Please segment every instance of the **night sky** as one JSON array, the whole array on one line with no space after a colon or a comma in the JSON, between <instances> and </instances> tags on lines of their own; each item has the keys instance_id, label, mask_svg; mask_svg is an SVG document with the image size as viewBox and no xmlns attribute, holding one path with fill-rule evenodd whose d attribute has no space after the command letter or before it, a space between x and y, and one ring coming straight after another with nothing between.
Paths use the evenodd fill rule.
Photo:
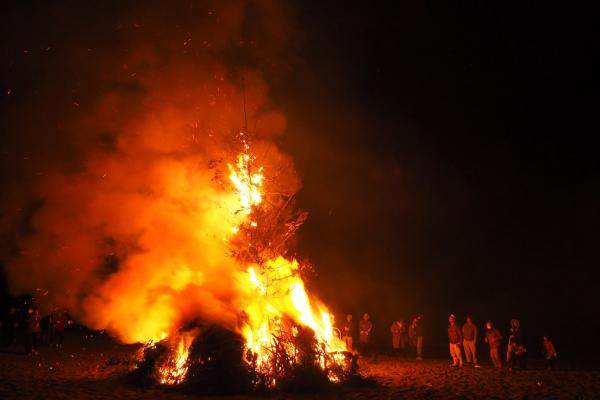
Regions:
<instances>
[{"instance_id":1,"label":"night sky","mask_svg":"<svg viewBox=\"0 0 600 400\"><path fill-rule=\"evenodd\" d=\"M431 342L444 343L446 316L452 312L461 320L470 312L480 324L490 318L504 330L510 318L520 318L527 339L536 345L543 331L552 334L558 347L575 351L582 338L599 336L597 282L593 277L598 264L597 237L600 224L600 167L597 154L597 121L592 116L598 103L591 80L599 65L593 60L592 14L573 5L554 6L524 1L492 5L479 2L399 2L394 7L366 3L300 2L288 3L290 38L280 64L265 73L271 88L271 100L288 116L287 132L276 141L294 158L303 183L297 204L311 215L299 234L297 256L311 260L316 272L310 283L338 314L371 312L381 341L385 339L391 321L423 313ZM30 140L18 126L33 130L26 111L51 101L38 98L37 85L55 79L66 80L71 72L56 67L57 58L73 56L60 51L61 43L93 45L109 53L113 38L104 36L120 14L140 6L130 2L88 6L74 2L16 2L3 6L1 90L2 124L2 195L7 203L15 186L14 174L25 187L33 171L15 164L24 157L22 140ZM42 49L51 45L54 56L22 55L24 49ZM4 206L3 221L12 212ZM61 142L55 135L44 143Z\"/></svg>"}]
</instances>

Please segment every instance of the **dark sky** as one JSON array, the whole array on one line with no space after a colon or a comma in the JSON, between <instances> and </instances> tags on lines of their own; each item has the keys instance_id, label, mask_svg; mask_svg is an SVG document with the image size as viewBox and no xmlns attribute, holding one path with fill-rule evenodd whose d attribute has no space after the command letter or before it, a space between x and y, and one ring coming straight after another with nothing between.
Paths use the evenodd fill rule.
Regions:
<instances>
[{"instance_id":1,"label":"dark sky","mask_svg":"<svg viewBox=\"0 0 600 400\"><path fill-rule=\"evenodd\" d=\"M288 116L288 131L278 142L294 157L304 185L298 204L311 215L300 233L298 254L315 263L314 286L338 313L371 311L383 338L391 320L424 313L432 339L442 341L447 313L472 313L479 322L491 318L504 327L510 317L521 318L533 341L544 329L554 333L568 347L582 334L598 335L598 283L592 277L598 264L597 237L600 224L600 171L597 154L597 124L592 114L598 102L591 78L599 68L592 55L594 47L590 12L570 5L555 6L524 1L492 5L479 2L396 2L393 7L365 2L290 2L292 32L285 73L270 76L272 101ZM16 84L29 93L18 101L38 101L33 85L30 73L44 74L44 65L30 66L20 74L6 63L20 49L37 43L37 20L43 19L44 7L33 1L6 9L3 50L3 115L11 111L5 93ZM65 29L52 29L54 42L78 43L78 32L97 47L109 51L98 27L115 22L113 16L124 11L118 5L74 8L72 1L53 7ZM4 154L10 154L15 134L6 143ZM564 324L569 318L575 319L576 330ZM35 18L23 21L30 9Z\"/></svg>"},{"instance_id":2,"label":"dark sky","mask_svg":"<svg viewBox=\"0 0 600 400\"><path fill-rule=\"evenodd\" d=\"M323 286L334 303L358 313L367 310L379 315L384 333L390 318L422 312L432 319L431 336L442 337L445 318L449 312L473 313L480 322L490 318L502 326L513 316L520 317L534 336L545 330L573 339L574 331L563 328L566 318L575 318L582 331L598 333L598 283L591 278L598 262L596 233L599 226L600 174L596 143L597 125L592 116L594 104L591 78L597 65L592 60L592 25L583 10L522 2L492 5L475 2L440 4L416 2L388 7L364 4L349 7L328 2L299 10L300 25L306 35L300 51L303 62L286 90L298 95L291 98L281 93L292 117L292 130L284 139L304 176L303 206L313 214L302 232L302 248L320 268Z\"/></svg>"}]
</instances>

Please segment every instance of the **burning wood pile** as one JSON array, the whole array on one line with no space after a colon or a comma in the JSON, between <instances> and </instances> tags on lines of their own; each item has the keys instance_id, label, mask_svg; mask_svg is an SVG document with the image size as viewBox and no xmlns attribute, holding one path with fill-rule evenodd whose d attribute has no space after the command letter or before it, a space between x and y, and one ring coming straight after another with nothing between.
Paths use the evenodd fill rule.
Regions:
<instances>
[{"instance_id":1,"label":"burning wood pile","mask_svg":"<svg viewBox=\"0 0 600 400\"><path fill-rule=\"evenodd\" d=\"M239 133L242 151L233 163L227 164L229 183L239 204L235 210L237 224L230 227L231 235L225 239L229 244L230 255L240 266L239 282L245 291L236 329L223 329L213 325L203 326L201 321L192 322L193 329L164 332L158 340L152 340L146 345L134 375L146 382L173 385L184 384L206 388L219 383L226 385L218 391L258 391L279 388L300 389L305 383L314 387L347 380L355 371L353 356L335 331L332 315L324 304L308 294L302 276L306 269L295 259L287 256L287 243L307 217L307 213L295 211L294 193L272 192L265 190L265 182L271 182L276 176L258 166L244 133ZM223 179L223 174L215 163L215 180Z\"/></svg>"}]
</instances>

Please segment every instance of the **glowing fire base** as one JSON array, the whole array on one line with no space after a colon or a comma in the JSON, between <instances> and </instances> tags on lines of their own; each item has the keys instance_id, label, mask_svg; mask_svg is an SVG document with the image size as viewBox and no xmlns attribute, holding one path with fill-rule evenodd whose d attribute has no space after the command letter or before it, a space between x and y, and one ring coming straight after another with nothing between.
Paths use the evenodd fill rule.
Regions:
<instances>
[{"instance_id":1,"label":"glowing fire base","mask_svg":"<svg viewBox=\"0 0 600 400\"><path fill-rule=\"evenodd\" d=\"M286 391L319 390L329 385L346 382L356 373L356 365L352 354L345 352L327 353L316 339L312 330L304 328L295 328L286 332L282 328L281 335L273 339L273 347L268 350L269 358L261 363L258 362L258 355L246 346L244 336L215 326L184 333L178 337L147 345L142 350L141 358L131 376L136 383L146 386L157 385L167 385L197 393L247 393L280 390ZM288 320L281 325L293 326Z\"/></svg>"}]
</instances>

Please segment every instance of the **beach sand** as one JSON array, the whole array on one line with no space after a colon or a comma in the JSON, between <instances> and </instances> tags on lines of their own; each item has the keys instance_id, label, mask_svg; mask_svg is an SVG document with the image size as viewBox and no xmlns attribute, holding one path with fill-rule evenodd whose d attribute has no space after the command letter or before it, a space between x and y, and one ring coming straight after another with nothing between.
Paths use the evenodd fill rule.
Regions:
<instances>
[{"instance_id":1,"label":"beach sand","mask_svg":"<svg viewBox=\"0 0 600 400\"><path fill-rule=\"evenodd\" d=\"M496 370L486 364L477 370L471 367L451 368L448 360L443 359L419 361L389 357L379 357L374 360L361 360L361 374L374 380L377 384L354 387L342 387L331 392L299 395L274 394L266 398L327 399L594 399L600 398L600 371L550 371L539 369L519 371ZM104 335L86 335L81 337L68 337L69 342L61 349L42 347L38 356L25 356L20 346L2 349L0 353L0 399L186 399L203 397L198 395L181 393L170 388L141 388L125 382L123 376L129 367L127 360L140 346L125 346L114 343ZM234 396L225 398L234 399L265 398L264 396ZM217 396L209 396L213 399L222 398Z\"/></svg>"}]
</instances>

